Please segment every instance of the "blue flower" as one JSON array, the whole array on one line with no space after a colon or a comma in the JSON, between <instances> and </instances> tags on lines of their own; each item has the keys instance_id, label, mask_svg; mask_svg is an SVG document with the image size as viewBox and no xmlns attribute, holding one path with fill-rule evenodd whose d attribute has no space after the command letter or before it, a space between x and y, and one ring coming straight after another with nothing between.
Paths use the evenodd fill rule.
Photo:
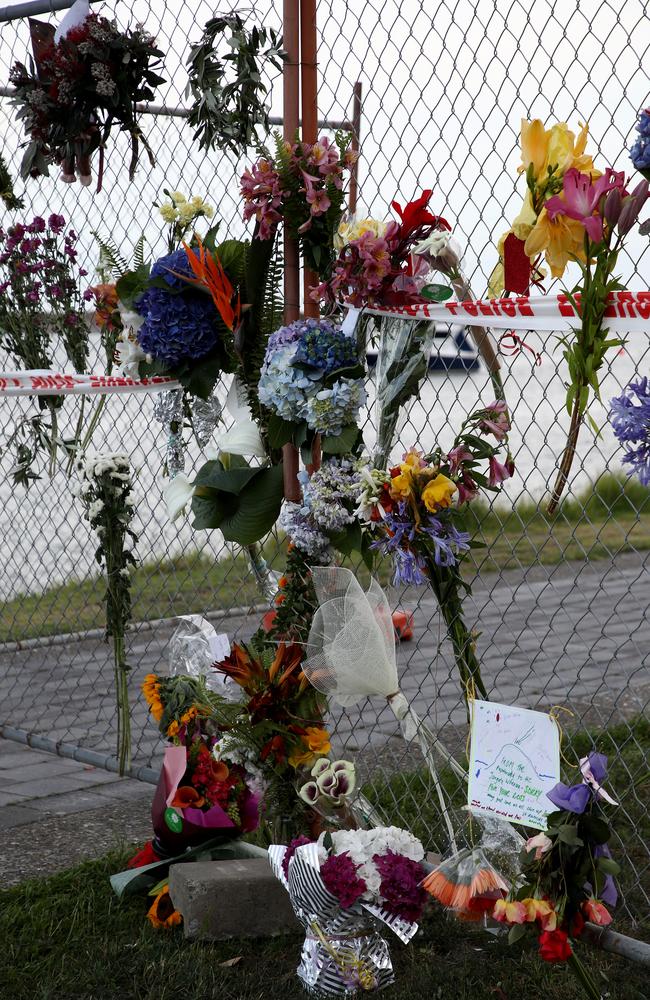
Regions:
<instances>
[{"instance_id":1,"label":"blue flower","mask_svg":"<svg viewBox=\"0 0 650 1000\"><path fill-rule=\"evenodd\" d=\"M399 548L395 548L393 552L394 564L394 570L393 585L418 586L427 582L426 569L426 564L423 558L419 554L414 552L409 549Z\"/></svg>"},{"instance_id":2,"label":"blue flower","mask_svg":"<svg viewBox=\"0 0 650 1000\"><path fill-rule=\"evenodd\" d=\"M329 375L342 368L347 368L358 363L356 340L344 334L341 329L327 320L306 319L298 321L278 330L269 338L259 384L259 401L286 420L295 422L306 421L311 429L324 434L339 435L344 426L357 421L360 407L364 404L366 397L362 379L339 378L331 387L325 387L323 381Z\"/></svg>"},{"instance_id":3,"label":"blue flower","mask_svg":"<svg viewBox=\"0 0 650 1000\"><path fill-rule=\"evenodd\" d=\"M136 305L137 310L144 318L144 322L138 333L138 343L145 353L173 368L185 359L199 359L210 353L218 344L218 313L210 297L194 290L173 272L191 274L185 251L180 250L156 261L151 272L151 278L162 278L170 288L170 293L160 287L150 287L139 299ZM186 291L172 293L171 289L186 289Z\"/></svg>"},{"instance_id":4,"label":"blue flower","mask_svg":"<svg viewBox=\"0 0 650 1000\"><path fill-rule=\"evenodd\" d=\"M650 170L650 109L646 109L640 113L636 127L639 137L633 145L630 151L630 157L635 168L640 171Z\"/></svg>"},{"instance_id":5,"label":"blue flower","mask_svg":"<svg viewBox=\"0 0 650 1000\"><path fill-rule=\"evenodd\" d=\"M650 485L650 392L648 386L648 378L643 377L639 382L630 383L620 397L616 397L611 400L610 418L613 430L620 444L637 444L636 448L632 447L627 449L622 461L631 466L630 474L636 473L644 486Z\"/></svg>"}]
</instances>

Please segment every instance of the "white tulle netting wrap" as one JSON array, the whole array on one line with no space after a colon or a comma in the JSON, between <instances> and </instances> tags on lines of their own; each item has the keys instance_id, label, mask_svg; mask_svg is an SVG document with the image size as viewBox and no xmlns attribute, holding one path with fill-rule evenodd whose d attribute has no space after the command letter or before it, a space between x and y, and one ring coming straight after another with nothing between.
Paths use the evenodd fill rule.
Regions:
<instances>
[{"instance_id":1,"label":"white tulle netting wrap","mask_svg":"<svg viewBox=\"0 0 650 1000\"><path fill-rule=\"evenodd\" d=\"M338 567L314 567L311 572L319 604L313 620L307 644L308 655L303 664L304 671L314 687L327 695L343 707L349 707L366 696L379 695L388 698L398 692L398 681L393 624L389 603L380 585L373 578L368 591L364 591L352 572Z\"/></svg>"},{"instance_id":2,"label":"white tulle netting wrap","mask_svg":"<svg viewBox=\"0 0 650 1000\"><path fill-rule=\"evenodd\" d=\"M340 567L312 567L311 573L319 605L315 613L306 646L307 654L302 667L312 685L342 707L350 707L365 697L380 696L386 698L400 725L402 734L407 741L417 738L435 785L451 844L455 846L454 832L433 757L433 751L437 750L459 776L466 777L465 772L433 732L420 721L399 688L394 631L389 601L379 584L373 578L366 592L351 571Z\"/></svg>"}]
</instances>

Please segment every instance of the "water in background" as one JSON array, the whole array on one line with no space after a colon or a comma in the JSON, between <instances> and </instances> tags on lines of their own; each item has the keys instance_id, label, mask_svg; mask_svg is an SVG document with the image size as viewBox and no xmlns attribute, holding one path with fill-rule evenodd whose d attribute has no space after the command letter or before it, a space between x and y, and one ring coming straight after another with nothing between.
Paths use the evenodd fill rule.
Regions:
<instances>
[{"instance_id":1,"label":"water in background","mask_svg":"<svg viewBox=\"0 0 650 1000\"><path fill-rule=\"evenodd\" d=\"M61 467L51 482L45 474L27 490L12 485L9 473L14 460L12 450L0 456L0 495L5 529L0 540L0 598L5 599L21 593L38 593L55 583L97 574L94 556L96 543ZM109 396L91 450L128 452L136 472L135 499L137 503L136 530L140 538L136 552L142 563L190 551L200 551L210 558L225 558L237 547L225 544L219 532L194 532L187 517L170 523L162 498L166 437L152 415L153 403L151 396ZM564 407L563 361L554 335L528 334L527 343L544 352L542 365L532 366L529 353L502 360L506 393L513 419L511 445L518 472L496 503L503 505L520 497L540 499L554 476L555 465L564 445L569 418ZM413 444L428 452L438 440L445 447L450 446L455 430L470 410L494 397L484 368L474 373L431 374L405 415L394 457ZM579 491L595 481L604 469L620 470L620 449L606 421L609 399L636 374L644 374L645 339L633 334L626 351L612 357L609 371L602 381L603 405L594 402L590 411L603 430L598 440L588 426L583 427L572 479L572 488ZM36 402L24 397L3 401L0 420L0 440L3 444L21 413L36 412ZM62 433L71 433L78 416L80 399L67 396L60 417ZM364 438L368 450L374 445L373 408L374 383L370 379ZM186 470L190 477L204 459L195 443L188 448ZM225 403L226 383L218 390Z\"/></svg>"}]
</instances>

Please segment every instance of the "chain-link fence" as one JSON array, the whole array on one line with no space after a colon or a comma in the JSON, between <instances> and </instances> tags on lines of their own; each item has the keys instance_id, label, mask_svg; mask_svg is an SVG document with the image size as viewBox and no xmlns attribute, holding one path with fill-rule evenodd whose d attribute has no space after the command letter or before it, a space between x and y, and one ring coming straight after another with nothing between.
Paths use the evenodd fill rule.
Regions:
<instances>
[{"instance_id":1,"label":"chain-link fence","mask_svg":"<svg viewBox=\"0 0 650 1000\"><path fill-rule=\"evenodd\" d=\"M649 87L643 69L648 38L644 4L538 3L532 7L504 0L385 0L360 3L332 0L319 3L319 114L330 123L350 119L354 83L363 83L359 214L385 215L391 200L408 201L423 188L433 187L432 207L454 223L475 294L482 294L496 259L495 242L519 208L523 181L515 188L520 117L591 123L590 148L601 164L629 170L625 148ZM566 503L552 522L540 506L565 441L568 419L564 406L566 372L555 336L551 333L525 337L543 361L535 366L532 351L500 360L514 428L510 439L518 472L496 504L479 515L479 534L488 546L474 556L473 594L466 602L466 620L476 628L483 675L493 700L547 709L558 704L574 714L561 716L566 734L584 731L584 746L597 739L616 764L619 838L626 852L625 904L629 917L639 920L648 908L648 735L650 604L645 552L650 546L650 513L644 489L621 486L619 454L606 420L608 399L648 364L646 341L637 335L611 361L602 382L602 401L589 408L602 434L584 428ZM102 584L95 567L93 539L71 494L64 461L51 480L45 473L26 490L11 485L12 450L5 447L0 459L3 520L0 587L4 604L0 621L0 733L85 751L88 759L114 764L115 715L110 650L103 641ZM150 779L162 749L137 692L144 673L163 667L174 615L196 612L222 618L230 638L252 632L260 615L246 613L261 602L244 556L214 533L195 533L187 522L168 522L160 494L166 437L153 419L151 398L108 398L92 441L93 449L126 450L138 471L136 487L139 568L132 579L136 626L129 635L135 772ZM132 185L126 180L127 143L111 140L101 195L45 179L25 184L26 213L62 212L77 231L91 273L98 257L93 231L111 236L127 256L143 231L151 256L163 251L161 228L151 207L164 186L209 197L229 235L244 233L237 183L242 164L225 155L196 153L187 124L180 116L146 115L143 124L158 161L153 171L141 165ZM435 602L426 590L395 593L395 602L415 612L415 639L399 648L400 682L418 711L459 748L466 740L465 710ZM493 398L488 373L471 351L458 352L464 330L441 330L435 349L438 361L405 418L396 453L415 443L424 450L449 442L464 413ZM404 748L388 708L373 700L336 718L336 740L360 758L369 779L395 819L412 817L428 788L417 758ZM167 53L160 104L183 107L187 47L213 12L211 3L164 5L138 0L129 7L130 20L143 20ZM1 77L30 49L27 25L23 18L3 23L0 44ZM635 237L619 267L629 287L648 288L647 243ZM8 101L0 102L4 156L15 168L21 136ZM5 445L21 417L35 411L36 401L20 399L1 404L0 433ZM61 413L63 437L78 424L80 400L67 398ZM278 2L256 7L258 19L279 29L282 5ZM365 439L373 444L372 378ZM282 87L274 81L272 114L279 115ZM189 474L201 457L193 444L186 455ZM272 538L264 554L281 561ZM128 12L117 3L114 15L125 24ZM86 400L85 426L96 403ZM436 844L440 831L430 830L426 839Z\"/></svg>"}]
</instances>

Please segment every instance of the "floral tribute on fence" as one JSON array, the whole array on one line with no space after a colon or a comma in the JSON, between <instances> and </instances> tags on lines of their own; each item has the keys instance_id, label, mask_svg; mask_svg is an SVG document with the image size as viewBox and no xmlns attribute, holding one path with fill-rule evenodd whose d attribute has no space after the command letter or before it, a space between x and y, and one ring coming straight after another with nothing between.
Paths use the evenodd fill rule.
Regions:
<instances>
[{"instance_id":1,"label":"floral tribute on fence","mask_svg":"<svg viewBox=\"0 0 650 1000\"><path fill-rule=\"evenodd\" d=\"M77 177L87 187L91 182L91 157L99 150L98 193L102 186L104 151L112 129L116 126L130 137L131 149L129 178L133 180L139 157L139 146L143 144L152 166L156 163L153 153L139 126L136 103L154 99L155 88L166 81L156 72L163 53L156 48L154 38L141 26L123 31L112 21L85 8L85 16L76 17L77 3L58 29L47 23L30 20L34 57L28 66L18 61L11 70L10 80L16 90L11 102L18 108L17 117L23 122L28 141L21 167L22 177L49 175L49 165L61 166L61 181L72 184Z\"/></svg>"}]
</instances>

